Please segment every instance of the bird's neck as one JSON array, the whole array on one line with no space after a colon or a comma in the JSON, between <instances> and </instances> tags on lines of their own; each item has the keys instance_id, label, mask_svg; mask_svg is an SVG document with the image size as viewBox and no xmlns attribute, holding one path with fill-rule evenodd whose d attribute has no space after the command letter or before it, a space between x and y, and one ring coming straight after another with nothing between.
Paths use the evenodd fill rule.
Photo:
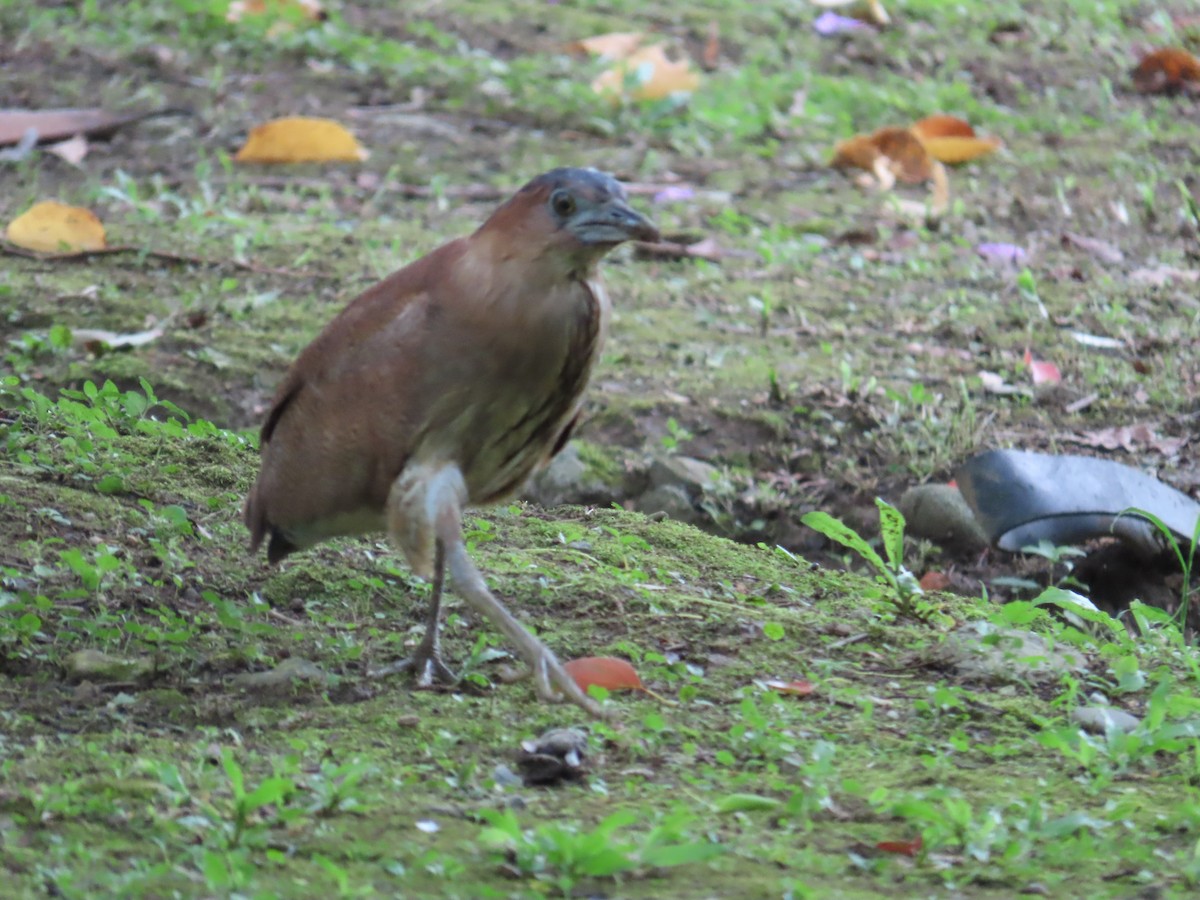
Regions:
<instances>
[{"instance_id":1,"label":"bird's neck","mask_svg":"<svg viewBox=\"0 0 1200 900\"><path fill-rule=\"evenodd\" d=\"M467 241L467 248L458 261L459 274L465 284L490 284L494 293L503 295L522 294L539 294L572 282L589 282L599 280L598 266L604 250L580 245L568 252L561 246L547 246L544 241L525 241L520 234L503 233L493 230L480 230Z\"/></svg>"}]
</instances>

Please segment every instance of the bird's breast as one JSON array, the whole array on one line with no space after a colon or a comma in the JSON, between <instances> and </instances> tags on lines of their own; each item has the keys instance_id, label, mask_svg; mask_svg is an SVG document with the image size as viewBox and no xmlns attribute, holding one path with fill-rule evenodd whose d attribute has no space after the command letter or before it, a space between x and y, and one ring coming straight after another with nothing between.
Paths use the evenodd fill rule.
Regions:
<instances>
[{"instance_id":1,"label":"bird's breast","mask_svg":"<svg viewBox=\"0 0 1200 900\"><path fill-rule=\"evenodd\" d=\"M480 391L472 433L486 439L469 445L463 468L472 502L487 503L517 491L534 468L543 460L576 413L606 335L611 304L599 279L573 280L546 295L527 301L518 317L522 321L505 353L493 384Z\"/></svg>"}]
</instances>

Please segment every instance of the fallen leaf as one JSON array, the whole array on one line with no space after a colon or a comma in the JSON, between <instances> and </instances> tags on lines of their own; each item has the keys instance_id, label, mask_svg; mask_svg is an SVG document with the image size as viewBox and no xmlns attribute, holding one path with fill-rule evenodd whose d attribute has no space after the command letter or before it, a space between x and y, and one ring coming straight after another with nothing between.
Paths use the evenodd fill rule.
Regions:
<instances>
[{"instance_id":1,"label":"fallen leaf","mask_svg":"<svg viewBox=\"0 0 1200 900\"><path fill-rule=\"evenodd\" d=\"M923 140L934 138L955 137L975 137L975 132L972 126L964 120L954 116L942 114L936 114L924 118L915 123L911 129L917 136Z\"/></svg>"},{"instance_id":2,"label":"fallen leaf","mask_svg":"<svg viewBox=\"0 0 1200 900\"><path fill-rule=\"evenodd\" d=\"M1144 448L1156 450L1166 456L1170 457L1176 455L1187 442L1186 438L1160 437L1151 423L1139 423L1131 425L1118 426L1086 432L1068 437L1067 440L1087 446L1107 450L1122 450L1132 453Z\"/></svg>"},{"instance_id":3,"label":"fallen leaf","mask_svg":"<svg viewBox=\"0 0 1200 900\"><path fill-rule=\"evenodd\" d=\"M1034 385L1051 384L1060 384L1063 378L1057 366L1053 363L1034 359L1030 350L1026 349L1024 356L1024 362L1030 371L1032 379Z\"/></svg>"},{"instance_id":4,"label":"fallen leaf","mask_svg":"<svg viewBox=\"0 0 1200 900\"><path fill-rule=\"evenodd\" d=\"M919 138L909 129L897 127L884 127L869 135L857 135L837 145L831 165L836 168L857 168L874 173L888 190L891 186L880 171L886 171L899 180L911 183L924 182L932 176L932 160Z\"/></svg>"},{"instance_id":5,"label":"fallen leaf","mask_svg":"<svg viewBox=\"0 0 1200 900\"><path fill-rule=\"evenodd\" d=\"M20 143L31 129L36 135L36 143L44 143L60 141L82 134L88 137L101 140L111 138L118 129L157 116L186 114L186 110L167 108L142 113L119 115L97 108L74 109L73 108L35 111L14 109L0 110L0 146L7 146Z\"/></svg>"},{"instance_id":6,"label":"fallen leaf","mask_svg":"<svg viewBox=\"0 0 1200 900\"><path fill-rule=\"evenodd\" d=\"M106 247L105 230L99 219L88 209L66 205L53 201L45 201L36 204L9 224L5 233L8 240L19 247L40 252L54 253L62 251L97 250Z\"/></svg>"},{"instance_id":7,"label":"fallen leaf","mask_svg":"<svg viewBox=\"0 0 1200 900\"><path fill-rule=\"evenodd\" d=\"M576 682L585 693L591 685L596 685L611 691L624 689L645 690L644 686L636 671L630 663L624 660L612 657L586 657L564 663L563 668Z\"/></svg>"},{"instance_id":8,"label":"fallen leaf","mask_svg":"<svg viewBox=\"0 0 1200 900\"><path fill-rule=\"evenodd\" d=\"M867 23L859 19L841 15L828 9L813 21L813 29L819 35L827 37L869 28Z\"/></svg>"},{"instance_id":9,"label":"fallen leaf","mask_svg":"<svg viewBox=\"0 0 1200 900\"><path fill-rule=\"evenodd\" d=\"M1131 74L1132 80L1136 89L1145 93L1164 93L1195 92L1200 91L1200 62L1188 51L1178 48L1163 48L1149 53L1142 58Z\"/></svg>"},{"instance_id":10,"label":"fallen leaf","mask_svg":"<svg viewBox=\"0 0 1200 900\"><path fill-rule=\"evenodd\" d=\"M1124 255L1122 251L1113 245L1102 240L1081 235L1071 232L1065 232L1061 239L1062 246L1074 246L1084 250L1104 262L1116 264L1124 261Z\"/></svg>"},{"instance_id":11,"label":"fallen leaf","mask_svg":"<svg viewBox=\"0 0 1200 900\"><path fill-rule=\"evenodd\" d=\"M996 151L1003 143L997 138L986 138L950 136L929 138L923 141L926 149L933 158L943 163L954 165L968 162Z\"/></svg>"},{"instance_id":12,"label":"fallen leaf","mask_svg":"<svg viewBox=\"0 0 1200 900\"><path fill-rule=\"evenodd\" d=\"M1021 247L1012 244L999 242L1000 243L982 243L976 246L975 250L984 259L994 262L1000 262L1016 266L1024 265L1028 257L1027 251Z\"/></svg>"},{"instance_id":13,"label":"fallen leaf","mask_svg":"<svg viewBox=\"0 0 1200 900\"><path fill-rule=\"evenodd\" d=\"M806 680L795 680L788 682L776 680L771 680L764 682L766 688L772 691L783 695L796 696L801 697L811 695L815 690L815 686L810 682Z\"/></svg>"},{"instance_id":14,"label":"fallen leaf","mask_svg":"<svg viewBox=\"0 0 1200 900\"><path fill-rule=\"evenodd\" d=\"M931 570L925 573L921 578L918 585L925 591L940 591L945 590L950 587L951 581L948 575L943 572Z\"/></svg>"},{"instance_id":15,"label":"fallen leaf","mask_svg":"<svg viewBox=\"0 0 1200 900\"><path fill-rule=\"evenodd\" d=\"M46 151L60 157L67 162L78 167L89 151L89 145L85 137L81 134L77 134L72 138L47 146Z\"/></svg>"},{"instance_id":16,"label":"fallen leaf","mask_svg":"<svg viewBox=\"0 0 1200 900\"><path fill-rule=\"evenodd\" d=\"M946 164L957 164L969 161L991 153L1003 145L998 138L979 138L969 123L958 117L942 114L936 114L921 119L912 126L911 130L922 142L932 157Z\"/></svg>"},{"instance_id":17,"label":"fallen leaf","mask_svg":"<svg viewBox=\"0 0 1200 900\"><path fill-rule=\"evenodd\" d=\"M592 84L593 91L616 100L649 101L660 100L676 95L688 95L696 90L700 83L700 74L694 70L687 59L674 62L667 58L664 44L656 44L636 50L597 77Z\"/></svg>"},{"instance_id":18,"label":"fallen leaf","mask_svg":"<svg viewBox=\"0 0 1200 900\"><path fill-rule=\"evenodd\" d=\"M921 836L909 841L883 841L879 842L875 845L878 850L885 852L906 855L912 857L917 856L923 845Z\"/></svg>"},{"instance_id":19,"label":"fallen leaf","mask_svg":"<svg viewBox=\"0 0 1200 900\"><path fill-rule=\"evenodd\" d=\"M276 15L285 15L294 10L303 18L312 21L324 21L327 16L319 0L231 0L225 17L227 22L236 23L247 17L260 16L269 13Z\"/></svg>"},{"instance_id":20,"label":"fallen leaf","mask_svg":"<svg viewBox=\"0 0 1200 900\"><path fill-rule=\"evenodd\" d=\"M642 33L610 33L574 41L567 45L567 49L574 52L616 60L625 59L632 55L643 43L646 36Z\"/></svg>"},{"instance_id":21,"label":"fallen leaf","mask_svg":"<svg viewBox=\"0 0 1200 900\"><path fill-rule=\"evenodd\" d=\"M288 117L271 121L252 129L245 144L234 157L236 161L244 163L294 163L305 162L364 161L369 154L346 128L333 120L307 117Z\"/></svg>"}]
</instances>

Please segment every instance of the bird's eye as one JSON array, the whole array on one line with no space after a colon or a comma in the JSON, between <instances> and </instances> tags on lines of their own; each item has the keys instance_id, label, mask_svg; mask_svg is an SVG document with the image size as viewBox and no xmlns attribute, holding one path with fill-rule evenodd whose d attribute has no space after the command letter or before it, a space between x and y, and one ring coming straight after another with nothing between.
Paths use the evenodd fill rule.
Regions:
<instances>
[{"instance_id":1,"label":"bird's eye","mask_svg":"<svg viewBox=\"0 0 1200 900\"><path fill-rule=\"evenodd\" d=\"M568 192L560 190L555 192L551 198L551 204L552 208L557 215L561 217L569 216L575 212L576 208L576 204L575 200Z\"/></svg>"}]
</instances>

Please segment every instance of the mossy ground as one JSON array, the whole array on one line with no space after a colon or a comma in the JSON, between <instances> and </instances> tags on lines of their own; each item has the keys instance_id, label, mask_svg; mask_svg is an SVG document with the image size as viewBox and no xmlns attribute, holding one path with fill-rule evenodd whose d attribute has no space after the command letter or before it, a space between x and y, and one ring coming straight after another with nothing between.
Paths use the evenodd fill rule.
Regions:
<instances>
[{"instance_id":1,"label":"mossy ground","mask_svg":"<svg viewBox=\"0 0 1200 900\"><path fill-rule=\"evenodd\" d=\"M971 596L944 596L936 625L894 620L873 581L806 563L774 543L838 562L795 522L816 505L863 527L877 495L950 474L962 457L983 446L1071 449L1077 433L1147 420L1165 437L1195 435L1199 317L1194 284L1134 277L1139 269L1196 266L1195 101L1131 94L1124 76L1140 45L1191 39L1140 3L901 3L895 29L824 41L811 32L811 9L791 3L556 4L480 1L402 13L386 3L333 4L331 23L274 37L223 22L223 5L200 0L50 7L0 0L0 91L10 107L190 107L191 118L152 120L94 147L79 170L42 153L0 170L0 222L47 196L96 208L115 243L143 245L209 261L173 265L132 255L68 263L0 256L1 374L16 377L0 401L0 855L11 896L443 896L774 897L1187 895L1200 879L1195 660L1160 629L1136 643L1091 635L1019 605L1001 609L980 598L979 581L1012 563L946 559L918 548ZM652 207L664 231L710 234L740 255L716 263L643 261L623 250L606 267L618 311L583 433L588 461L606 446L687 453L725 465L744 499L730 506L728 531L768 539L755 547L619 510L514 506L473 516L470 539L494 589L565 658L606 654L631 658L651 688L679 702L617 694L620 725L586 724L573 709L538 705L526 683L499 684L494 635L451 603L445 649L472 677L460 693L415 692L405 680L368 677L415 640L426 592L380 539L328 543L273 570L247 555L238 509L258 460L250 432L285 365L341 304L380 276L476 225L494 203L454 193L481 184L502 193L557 164L591 164L649 184L677 175L702 189L695 201ZM938 229L912 228L825 166L835 140L936 112L958 113L1006 142L1003 153L952 172L953 207ZM655 29L698 53L715 21L722 61L686 111L611 109L589 94L590 67L559 52L564 41L608 30ZM939 661L948 623L985 617L1031 625L1084 648L1088 669L1051 684L964 684ZM363 167L255 171L227 159L252 124L283 114L324 114L349 122L373 154ZM561 724L585 724L592 740L588 781L549 788L511 787L503 776L522 740ZM112 397L55 405L58 390L106 380L136 391L143 377L160 397L219 427L168 428L142 421ZM1080 737L1067 717L1096 690L1147 720L1135 736ZM84 648L148 661L149 674L128 683L69 679L70 655ZM164 337L126 353L55 344L56 326L132 332L165 321ZM242 690L237 679L291 658L314 661L331 680L278 693ZM638 817L602 846L629 844L630 872L601 878L583 836L620 809ZM983 390L981 369L1025 385L1025 348L1064 370L1063 388L1001 397ZM980 240L1024 245L1045 318L1026 285L973 253ZM1163 456L1144 446L1128 457L1188 491L1200 481L1194 452ZM720 856L667 869L636 863L655 829L659 843L721 847ZM481 811L510 808L528 834L506 853L486 843ZM817 691L803 700L763 689L764 680L811 680ZM1098 238L1121 250L1119 262L1085 253L1064 232ZM1097 352L1072 333L1117 337L1125 349ZM916 859L874 849L923 837ZM434 187L434 198L406 197L399 184Z\"/></svg>"}]
</instances>

